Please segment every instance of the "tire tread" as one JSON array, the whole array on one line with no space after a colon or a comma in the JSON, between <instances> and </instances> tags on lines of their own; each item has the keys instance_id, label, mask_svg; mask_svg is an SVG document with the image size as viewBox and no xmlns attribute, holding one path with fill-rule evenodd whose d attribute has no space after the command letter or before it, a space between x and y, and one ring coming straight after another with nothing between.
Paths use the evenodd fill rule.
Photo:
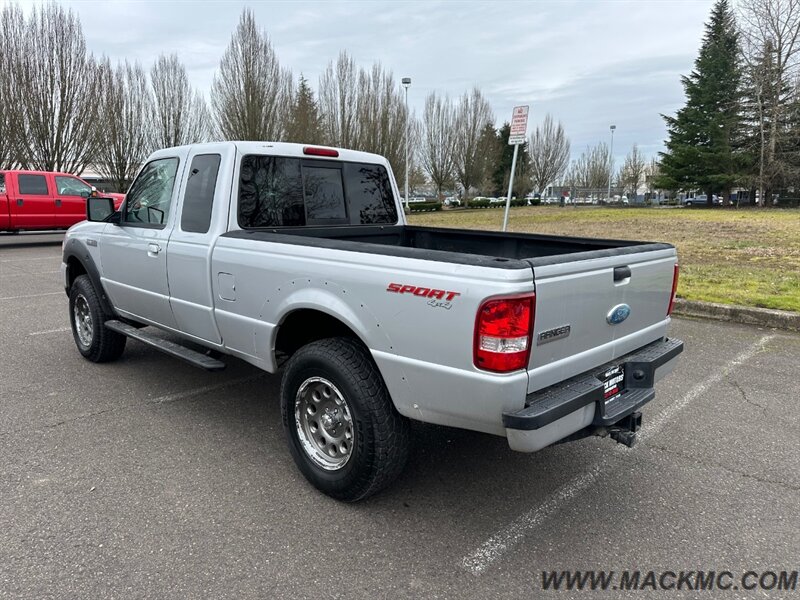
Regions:
<instances>
[{"instance_id":1,"label":"tire tread","mask_svg":"<svg viewBox=\"0 0 800 600\"><path fill-rule=\"evenodd\" d=\"M70 290L70 322L76 344L82 355L90 361L100 363L113 361L119 358L124 351L128 337L108 329L104 325L105 321L113 317L105 312L99 297L88 275L80 275L75 279ZM84 350L79 343L75 329L74 318L72 310L74 298L77 294L81 294L86 298L93 320L94 337L88 350Z\"/></svg>"},{"instance_id":2,"label":"tire tread","mask_svg":"<svg viewBox=\"0 0 800 600\"><path fill-rule=\"evenodd\" d=\"M352 386L360 391L360 408L364 419L371 423L370 431L372 442L366 441L367 450L364 463L349 486L342 490L321 490L337 499L353 502L364 499L382 490L399 476L406 463L410 447L410 429L408 420L396 411L384 382L367 349L357 340L339 337L323 339L304 346L294 354L287 364L285 376L305 360L311 357L322 360L335 367L342 378L350 379ZM292 408L282 388L282 409L284 413L284 425L293 425L294 417L285 413Z\"/></svg>"}]
</instances>

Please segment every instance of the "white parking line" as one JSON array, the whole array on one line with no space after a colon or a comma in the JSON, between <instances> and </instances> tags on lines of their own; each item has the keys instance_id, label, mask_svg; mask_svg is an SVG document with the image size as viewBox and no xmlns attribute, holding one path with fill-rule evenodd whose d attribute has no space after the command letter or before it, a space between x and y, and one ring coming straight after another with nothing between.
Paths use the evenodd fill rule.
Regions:
<instances>
[{"instance_id":1,"label":"white parking line","mask_svg":"<svg viewBox=\"0 0 800 600\"><path fill-rule=\"evenodd\" d=\"M666 407L664 411L652 419L645 422L639 435L639 440L644 440L656 433L666 424L674 419L675 415L704 393L712 386L718 383L728 375L732 369L748 361L764 349L765 345L776 337L776 333L763 336L758 342L752 345L736 357L725 367L694 387L679 400Z\"/></svg>"},{"instance_id":2,"label":"white parking line","mask_svg":"<svg viewBox=\"0 0 800 600\"><path fill-rule=\"evenodd\" d=\"M258 379L266 376L266 373L261 373L254 375L246 376L206 386L165 395L150 399L150 402L158 404L172 402L196 395L200 395L204 394Z\"/></svg>"},{"instance_id":3,"label":"white parking line","mask_svg":"<svg viewBox=\"0 0 800 600\"><path fill-rule=\"evenodd\" d=\"M41 297L56 295L62 295L65 293L62 291L60 292L56 292L36 294L24 295L12 296L0 297L0 301L5 300L10 300Z\"/></svg>"},{"instance_id":4,"label":"white parking line","mask_svg":"<svg viewBox=\"0 0 800 600\"><path fill-rule=\"evenodd\" d=\"M592 470L573 479L553 493L543 502L535 508L520 516L507 526L493 535L473 552L463 559L462 566L475 575L481 575L489 566L520 541L548 517L560 509L561 505L574 497L594 483L604 471L607 464L606 460L602 460Z\"/></svg>"},{"instance_id":5,"label":"white parking line","mask_svg":"<svg viewBox=\"0 0 800 600\"><path fill-rule=\"evenodd\" d=\"M70 331L70 327L66 327L62 328L55 329L33 332L28 334L29 336L46 335L44 334L58 333L63 332Z\"/></svg>"},{"instance_id":6,"label":"white parking line","mask_svg":"<svg viewBox=\"0 0 800 600\"><path fill-rule=\"evenodd\" d=\"M27 261L46 260L54 260L52 261L58 260L60 263L61 255L53 255L55 256L41 257L30 257L26 258L6 259L0 260L0 263L6 263Z\"/></svg>"},{"instance_id":7,"label":"white parking line","mask_svg":"<svg viewBox=\"0 0 800 600\"><path fill-rule=\"evenodd\" d=\"M510 524L491 536L474 551L462 559L462 566L475 576L479 576L493 563L530 533L547 518L559 510L564 504L577 496L593 484L605 471L610 462L604 459L588 472L577 476L550 495L538 506L519 516ZM669 406L646 425L640 433L640 440L647 439L656 433L675 418L676 414L682 410L729 374L734 368L748 361L764 349L765 345L774 338L776 334L768 334L739 354L723 368L695 386L681 398ZM618 447L622 452L626 449Z\"/></svg>"}]
</instances>

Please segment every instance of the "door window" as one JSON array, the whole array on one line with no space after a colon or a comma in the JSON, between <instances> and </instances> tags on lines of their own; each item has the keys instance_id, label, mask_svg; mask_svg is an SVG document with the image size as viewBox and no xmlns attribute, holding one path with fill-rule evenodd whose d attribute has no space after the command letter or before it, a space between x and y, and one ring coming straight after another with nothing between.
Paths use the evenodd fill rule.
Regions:
<instances>
[{"instance_id":1,"label":"door window","mask_svg":"<svg viewBox=\"0 0 800 600\"><path fill-rule=\"evenodd\" d=\"M210 226L212 210L216 184L221 157L219 154L196 155L192 161L185 192L181 218L181 229L186 232L207 233Z\"/></svg>"},{"instance_id":2,"label":"door window","mask_svg":"<svg viewBox=\"0 0 800 600\"><path fill-rule=\"evenodd\" d=\"M91 192L91 186L76 178L65 176L55 176L55 180L57 191L57 195L77 196L88 197Z\"/></svg>"},{"instance_id":3,"label":"door window","mask_svg":"<svg viewBox=\"0 0 800 600\"><path fill-rule=\"evenodd\" d=\"M48 195L48 190L46 177L43 175L19 174L18 177L19 193L22 195Z\"/></svg>"},{"instance_id":4,"label":"door window","mask_svg":"<svg viewBox=\"0 0 800 600\"><path fill-rule=\"evenodd\" d=\"M147 164L138 175L126 197L124 217L124 222L128 225L163 228L167 221L172 200L173 190L179 162L178 158L165 158L155 160Z\"/></svg>"}]
</instances>

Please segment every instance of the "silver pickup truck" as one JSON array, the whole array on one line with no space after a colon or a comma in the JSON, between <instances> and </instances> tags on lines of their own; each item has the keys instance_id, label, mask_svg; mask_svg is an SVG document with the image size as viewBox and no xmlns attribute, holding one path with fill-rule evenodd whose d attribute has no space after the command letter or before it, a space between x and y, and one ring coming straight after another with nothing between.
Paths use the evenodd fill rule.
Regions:
<instances>
[{"instance_id":1,"label":"silver pickup truck","mask_svg":"<svg viewBox=\"0 0 800 600\"><path fill-rule=\"evenodd\" d=\"M280 143L228 142L163 149L147 158L118 212L108 198L91 198L87 203L87 220L69 229L63 247L63 270L75 343L83 356L96 363L120 358L129 336L206 370L225 368L219 358L229 354L271 373L282 370L281 397L282 419L292 457L309 481L325 493L348 502L366 498L391 482L401 472L410 448L410 419L506 436L511 449L529 453L561 441L597 434L631 445L641 422L640 408L654 397L654 383L672 370L684 344L666 336L678 277L676 250L668 244L407 226L390 166L384 157L349 150Z\"/></svg>"}]
</instances>

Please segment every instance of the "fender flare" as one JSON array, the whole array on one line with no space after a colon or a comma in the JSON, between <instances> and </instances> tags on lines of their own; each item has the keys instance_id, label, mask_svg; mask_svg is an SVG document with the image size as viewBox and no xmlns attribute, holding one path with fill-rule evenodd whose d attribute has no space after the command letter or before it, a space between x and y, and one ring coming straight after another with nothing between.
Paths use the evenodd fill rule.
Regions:
<instances>
[{"instance_id":1,"label":"fender flare","mask_svg":"<svg viewBox=\"0 0 800 600\"><path fill-rule=\"evenodd\" d=\"M318 311L340 321L355 333L362 342L371 350L391 351L392 343L386 328L381 328L378 319L367 307L366 303L356 302L354 296L347 294L349 302L344 300L341 286L327 282L325 290L304 285L306 280L299 279L288 283L283 288L289 288L286 293L279 293L263 303L260 313L262 319L272 305L276 321L269 347L274 348L279 329L290 314L298 310L307 309ZM354 305L361 306L361 315L354 309Z\"/></svg>"},{"instance_id":2,"label":"fender flare","mask_svg":"<svg viewBox=\"0 0 800 600\"><path fill-rule=\"evenodd\" d=\"M72 279L70 272L70 258L79 262L90 279L99 296L100 302L106 314L118 316L105 291L101 278L99 270L84 241L72 236L65 242L62 260L66 266L65 279L65 291L68 297L70 293L69 281Z\"/></svg>"}]
</instances>

